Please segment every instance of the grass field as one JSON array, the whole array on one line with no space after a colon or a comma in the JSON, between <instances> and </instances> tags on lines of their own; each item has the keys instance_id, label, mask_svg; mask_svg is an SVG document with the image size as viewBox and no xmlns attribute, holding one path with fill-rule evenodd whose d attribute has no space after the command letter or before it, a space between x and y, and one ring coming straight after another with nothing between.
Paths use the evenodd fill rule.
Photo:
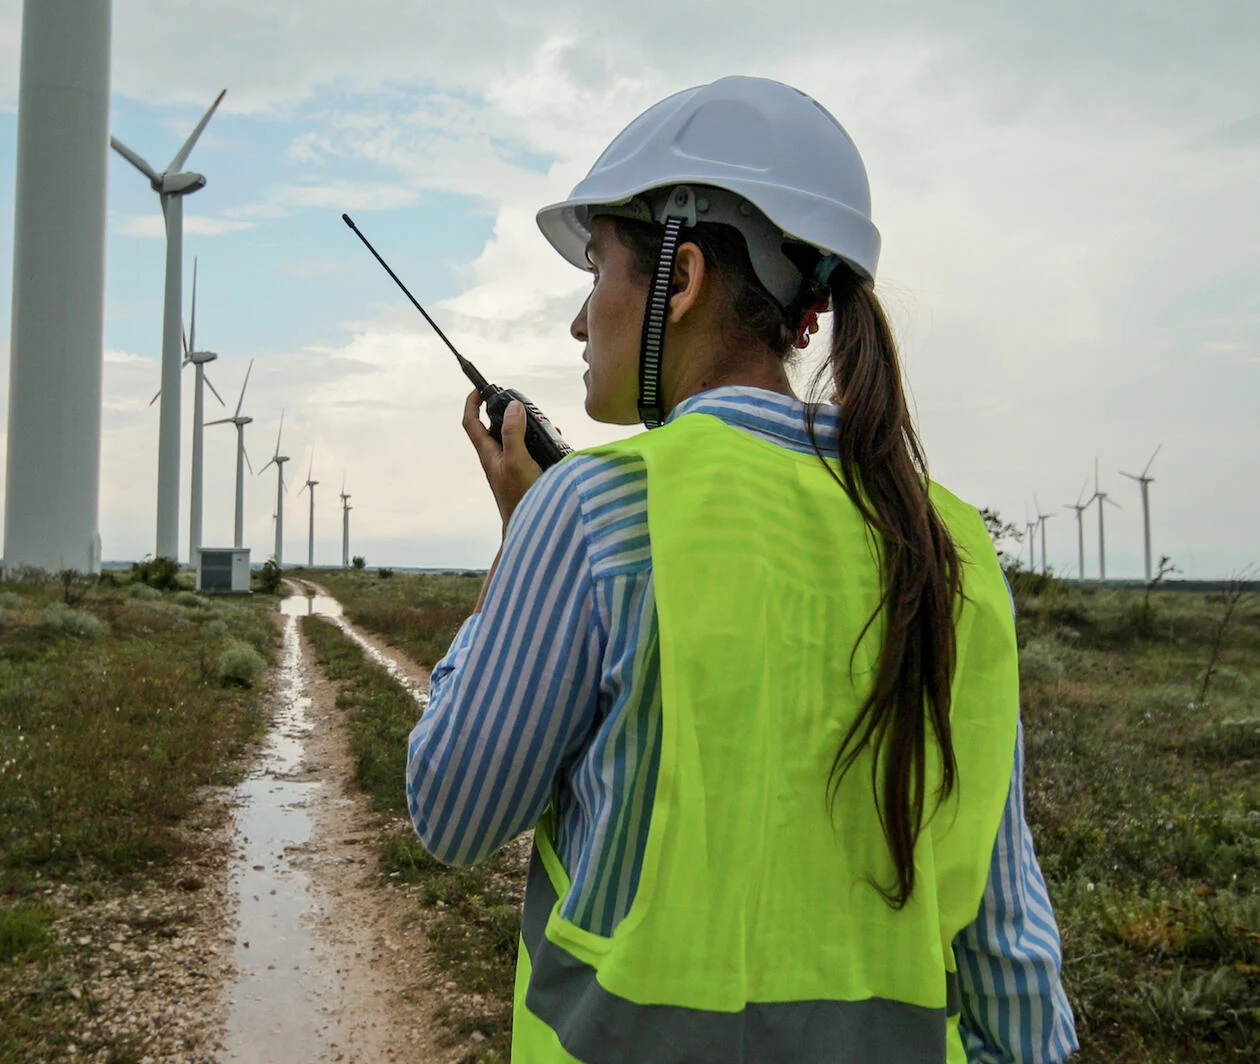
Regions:
<instances>
[{"instance_id":1,"label":"grass field","mask_svg":"<svg viewBox=\"0 0 1260 1064\"><path fill-rule=\"evenodd\" d=\"M1245 594L1222 629L1228 603L1221 594L1074 589L1053 581L1017 579L1028 815L1064 937L1065 982L1077 1015L1082 1064L1192 1064L1260 1059L1260 648L1260 601ZM476 598L477 580L400 574L383 580L370 573L315 576L344 601L352 618L402 647L420 647L431 664ZM502 907L519 893L519 885L490 893L471 914L452 906L448 914L465 918L470 938L464 942L453 928L441 934L450 964L477 963L474 953L507 960L508 924ZM407 838L390 840L392 868L437 885L452 875L456 894L466 890L466 872L443 873ZM500 976L496 981L505 1009L511 986ZM1204 694L1204 674L1216 648L1214 665ZM400 749L386 778L402 766ZM501 885L502 873L490 873L487 880Z\"/></svg>"},{"instance_id":2,"label":"grass field","mask_svg":"<svg viewBox=\"0 0 1260 1064\"><path fill-rule=\"evenodd\" d=\"M390 644L405 652L413 661L430 668L442 657L460 626L474 608L484 578L483 574L434 575L396 574L381 576L391 570L295 570L293 575L310 578L328 589L342 604L350 620L380 635Z\"/></svg>"},{"instance_id":3,"label":"grass field","mask_svg":"<svg viewBox=\"0 0 1260 1064\"><path fill-rule=\"evenodd\" d=\"M206 600L186 590L159 591L142 584L114 588L84 581L61 583L28 581L0 584L0 1061L60 1059L70 1033L91 1003L68 994L65 973L73 968L79 981L94 961L57 940L58 899L93 900L120 895L163 874L184 845L176 828L195 805L202 785L232 782L243 751L264 727L258 691L244 684L261 673L274 650L274 630L259 601Z\"/></svg>"}]
</instances>

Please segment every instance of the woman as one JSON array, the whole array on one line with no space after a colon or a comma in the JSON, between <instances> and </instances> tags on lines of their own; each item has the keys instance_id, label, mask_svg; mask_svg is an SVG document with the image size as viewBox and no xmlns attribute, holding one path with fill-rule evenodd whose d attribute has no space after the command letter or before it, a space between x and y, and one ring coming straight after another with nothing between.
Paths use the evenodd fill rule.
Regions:
<instances>
[{"instance_id":1,"label":"woman","mask_svg":"<svg viewBox=\"0 0 1260 1064\"><path fill-rule=\"evenodd\" d=\"M1059 937L1023 819L1015 642L1007 588L977 512L931 483L906 408L894 343L872 288L879 247L862 160L842 127L810 97L765 79L729 78L667 98L630 123L565 202L539 212L542 232L568 260L593 272L593 288L570 330L585 347L588 414L600 421L653 428L622 443L571 456L542 476L523 446L524 411L508 409L499 446L479 421L479 397L469 396L464 419L505 522L504 543L479 604L432 675L430 708L411 736L407 777L412 817L421 840L442 861L472 864L531 826L536 839L523 916L513 1047L516 1062L755 1062L1059 1061L1076 1049L1071 1013L1059 982ZM822 311L834 313L825 405L796 400L783 364L814 335Z\"/></svg>"}]
</instances>

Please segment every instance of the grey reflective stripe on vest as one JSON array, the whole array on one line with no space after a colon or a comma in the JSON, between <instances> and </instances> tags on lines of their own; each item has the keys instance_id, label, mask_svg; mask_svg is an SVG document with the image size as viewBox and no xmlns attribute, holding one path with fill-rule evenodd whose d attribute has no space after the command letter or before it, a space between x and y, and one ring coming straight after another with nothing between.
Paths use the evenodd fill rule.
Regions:
<instances>
[{"instance_id":1,"label":"grey reflective stripe on vest","mask_svg":"<svg viewBox=\"0 0 1260 1064\"><path fill-rule=\"evenodd\" d=\"M887 1000L750 1003L740 1012L732 1013L663 1005L640 1005L611 993L597 982L595 969L546 938L544 929L558 897L536 851L530 865L522 922L522 939L530 958L532 973L526 997L527 1008L555 1032L568 1053L587 1064L944 1064L946 1057L946 1011ZM951 985L952 999L957 999L956 985Z\"/></svg>"}]
</instances>

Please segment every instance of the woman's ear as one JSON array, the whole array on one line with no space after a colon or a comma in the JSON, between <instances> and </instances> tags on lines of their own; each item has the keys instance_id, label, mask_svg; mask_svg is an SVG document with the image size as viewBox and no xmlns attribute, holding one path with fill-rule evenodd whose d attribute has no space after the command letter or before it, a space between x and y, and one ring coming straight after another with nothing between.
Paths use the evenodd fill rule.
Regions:
<instances>
[{"instance_id":1,"label":"woman's ear","mask_svg":"<svg viewBox=\"0 0 1260 1064\"><path fill-rule=\"evenodd\" d=\"M707 273L707 266L703 253L695 243L687 242L680 246L676 254L670 300L669 323L678 323L699 301Z\"/></svg>"}]
</instances>

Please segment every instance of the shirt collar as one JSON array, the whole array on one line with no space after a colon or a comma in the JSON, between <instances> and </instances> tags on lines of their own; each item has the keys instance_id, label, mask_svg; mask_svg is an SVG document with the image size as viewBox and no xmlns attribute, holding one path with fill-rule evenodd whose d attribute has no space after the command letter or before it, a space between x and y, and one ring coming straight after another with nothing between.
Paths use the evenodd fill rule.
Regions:
<instances>
[{"instance_id":1,"label":"shirt collar","mask_svg":"<svg viewBox=\"0 0 1260 1064\"><path fill-rule=\"evenodd\" d=\"M815 432L820 444L827 444L838 434L840 408L831 404L809 404L790 396L748 385L728 385L711 389L688 398L675 406L666 417L665 424L688 413L704 413L716 417L729 425L769 437L794 449L812 451L814 447L809 435L808 412L813 409Z\"/></svg>"}]
</instances>

